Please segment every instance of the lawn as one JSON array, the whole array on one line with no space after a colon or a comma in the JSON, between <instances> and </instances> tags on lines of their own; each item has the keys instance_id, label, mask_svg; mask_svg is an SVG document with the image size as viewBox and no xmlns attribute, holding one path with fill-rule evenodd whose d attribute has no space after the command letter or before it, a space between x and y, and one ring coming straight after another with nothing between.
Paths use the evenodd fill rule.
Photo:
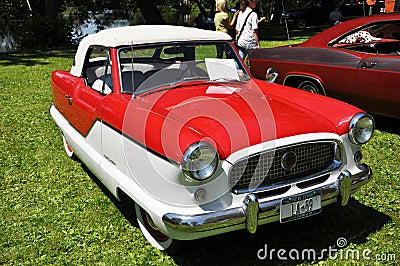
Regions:
<instances>
[{"instance_id":1,"label":"lawn","mask_svg":"<svg viewBox=\"0 0 400 266\"><path fill-rule=\"evenodd\" d=\"M324 208L321 214L308 219L284 224L276 223L260 227L254 236L241 231L183 243L180 254L169 255L154 249L142 236L129 207L120 205L90 173L87 169L78 162L70 160L64 153L60 131L50 117L48 109L52 101L49 79L51 72L56 69L69 69L73 59L73 51L38 52L28 53L0 54L0 98L2 102L0 109L0 179L2 188L0 194L0 265L223 265L312 264L309 260L284 261L279 259L277 250L284 249L295 257L295 251L316 250L318 258L314 263L325 265L357 264L361 263L370 265L379 264L398 265L400 261L400 134L397 120L377 118L378 126L373 138L363 149L364 159L374 170L374 179L351 199L348 207L331 206ZM261 46L266 47L287 44L284 40L266 39ZM308 37L299 36L293 42L299 42ZM272 258L261 256L270 253L273 248ZM329 256L325 250L337 250ZM371 259L363 258L363 253Z\"/></svg>"}]
</instances>

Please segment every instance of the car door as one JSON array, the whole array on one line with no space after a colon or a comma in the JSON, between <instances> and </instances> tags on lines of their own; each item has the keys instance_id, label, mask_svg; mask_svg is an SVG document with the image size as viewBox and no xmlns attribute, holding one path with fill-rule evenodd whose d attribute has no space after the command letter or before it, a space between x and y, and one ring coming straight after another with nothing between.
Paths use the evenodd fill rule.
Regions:
<instances>
[{"instance_id":1,"label":"car door","mask_svg":"<svg viewBox=\"0 0 400 266\"><path fill-rule=\"evenodd\" d=\"M368 54L365 58L360 61L356 75L356 92L360 97L358 102L360 107L370 112L389 116L400 117L400 55L390 55Z\"/></svg>"},{"instance_id":2,"label":"car door","mask_svg":"<svg viewBox=\"0 0 400 266\"><path fill-rule=\"evenodd\" d=\"M87 58L83 70L82 78L71 87L69 94L71 103L68 111L69 120L73 127L80 132L83 136L87 136L97 120L101 120L103 107L104 109L103 100L108 94L112 92L110 86L112 87L111 65L108 54L108 49L99 47L92 47L94 48L89 48ZM107 85L107 90L104 89Z\"/></svg>"},{"instance_id":3,"label":"car door","mask_svg":"<svg viewBox=\"0 0 400 266\"><path fill-rule=\"evenodd\" d=\"M53 103L61 114L68 120L69 118L68 113L69 107L72 102L69 94L71 89L77 81L76 77L65 71L53 71L51 79L51 83L53 99Z\"/></svg>"},{"instance_id":4,"label":"car door","mask_svg":"<svg viewBox=\"0 0 400 266\"><path fill-rule=\"evenodd\" d=\"M103 107L102 102L105 96L89 87L85 83L82 78L82 80L78 82L72 87L69 95L72 99L72 103L69 108L69 114L68 112L69 120L70 124L84 136L87 136L91 128L99 117L100 119L101 117Z\"/></svg>"}]
</instances>

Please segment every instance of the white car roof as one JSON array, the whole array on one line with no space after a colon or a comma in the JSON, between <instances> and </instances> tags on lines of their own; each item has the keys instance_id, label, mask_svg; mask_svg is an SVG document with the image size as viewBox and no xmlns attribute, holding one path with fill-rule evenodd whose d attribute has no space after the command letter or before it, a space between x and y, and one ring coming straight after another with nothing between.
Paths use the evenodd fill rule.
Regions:
<instances>
[{"instance_id":1,"label":"white car roof","mask_svg":"<svg viewBox=\"0 0 400 266\"><path fill-rule=\"evenodd\" d=\"M87 51L90 46L95 45L110 47L115 47L127 45L132 45L149 44L180 41L193 41L216 40L224 40L229 41L233 39L227 34L220 32L180 26L164 25L139 25L135 26L131 26L106 29L94 34L89 35L83 38L78 47L75 57L75 62L70 71L72 75L80 76Z\"/></svg>"}]
</instances>

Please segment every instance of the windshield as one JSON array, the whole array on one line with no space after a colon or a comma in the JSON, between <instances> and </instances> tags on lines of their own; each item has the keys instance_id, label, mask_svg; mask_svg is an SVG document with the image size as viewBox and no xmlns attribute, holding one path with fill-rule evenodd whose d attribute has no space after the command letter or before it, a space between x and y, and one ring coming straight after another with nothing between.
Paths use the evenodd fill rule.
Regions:
<instances>
[{"instance_id":1,"label":"windshield","mask_svg":"<svg viewBox=\"0 0 400 266\"><path fill-rule=\"evenodd\" d=\"M379 54L393 55L397 56L400 55L400 23L391 21L386 22L381 22L365 25L350 32L333 41L329 44L330 46L364 53Z\"/></svg>"},{"instance_id":2,"label":"windshield","mask_svg":"<svg viewBox=\"0 0 400 266\"><path fill-rule=\"evenodd\" d=\"M229 42L214 42L212 43L179 43L139 47L132 46L119 48L119 56L121 84L122 92L137 95L165 86L172 88L184 83L191 82L245 82L251 78L238 58Z\"/></svg>"}]
</instances>

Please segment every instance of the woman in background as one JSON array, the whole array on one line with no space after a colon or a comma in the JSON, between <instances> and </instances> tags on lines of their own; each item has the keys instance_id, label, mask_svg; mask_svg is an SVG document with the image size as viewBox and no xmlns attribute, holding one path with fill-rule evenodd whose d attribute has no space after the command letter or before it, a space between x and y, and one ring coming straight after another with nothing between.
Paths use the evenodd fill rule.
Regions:
<instances>
[{"instance_id":1,"label":"woman in background","mask_svg":"<svg viewBox=\"0 0 400 266\"><path fill-rule=\"evenodd\" d=\"M229 28L231 28L235 25L237 17L240 11L236 11L233 15L232 21L230 21L227 11L227 6L225 0L217 0L216 3L216 13L214 18L214 22L216 30L217 31L223 32L228 34L229 32ZM224 48L223 46L217 46L217 57L222 59Z\"/></svg>"}]
</instances>

